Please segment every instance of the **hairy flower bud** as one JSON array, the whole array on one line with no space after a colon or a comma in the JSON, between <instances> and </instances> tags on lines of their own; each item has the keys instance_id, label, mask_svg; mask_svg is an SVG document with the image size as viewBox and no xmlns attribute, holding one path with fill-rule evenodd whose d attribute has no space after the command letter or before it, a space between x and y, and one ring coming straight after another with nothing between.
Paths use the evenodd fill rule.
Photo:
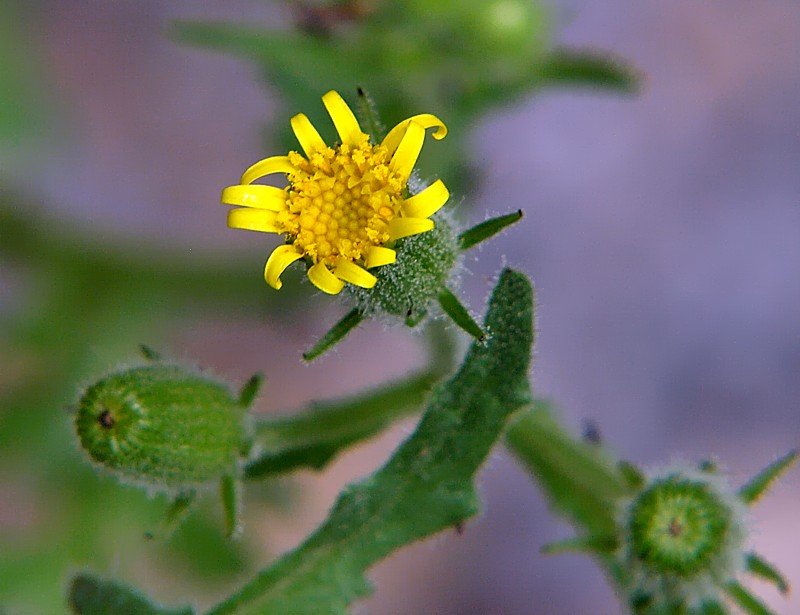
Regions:
<instances>
[{"instance_id":1,"label":"hairy flower bud","mask_svg":"<svg viewBox=\"0 0 800 615\"><path fill-rule=\"evenodd\" d=\"M624 508L621 523L623 538L622 566L628 571L630 604L635 612L650 615L674 613L702 613L707 603L719 601L722 592L745 568L746 554L744 549L748 523L746 507L726 482L714 474L684 467L667 470L654 474Z\"/></svg>"},{"instance_id":2,"label":"hairy flower bud","mask_svg":"<svg viewBox=\"0 0 800 615\"><path fill-rule=\"evenodd\" d=\"M431 303L437 300L448 280L460 254L456 236L450 222L442 216L437 216L434 228L429 232L400 240L396 246L397 259L393 266L380 269L376 275L378 281L372 289L365 289L352 286L348 289L351 301L367 316L386 314L415 322L424 317Z\"/></svg>"},{"instance_id":3,"label":"hairy flower bud","mask_svg":"<svg viewBox=\"0 0 800 615\"><path fill-rule=\"evenodd\" d=\"M176 366L153 364L109 374L87 388L81 398L75 420L75 425L82 449L94 462L130 481L152 487L170 490L200 484L234 471L236 460L245 446L248 437L245 418L246 409L232 394L227 386L202 375Z\"/></svg>"}]
</instances>

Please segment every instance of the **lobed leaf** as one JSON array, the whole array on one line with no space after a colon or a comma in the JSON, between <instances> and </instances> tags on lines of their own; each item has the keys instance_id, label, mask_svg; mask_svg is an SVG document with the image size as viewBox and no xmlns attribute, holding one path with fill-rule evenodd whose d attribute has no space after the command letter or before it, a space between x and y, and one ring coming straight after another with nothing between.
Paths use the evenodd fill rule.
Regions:
<instances>
[{"instance_id":1,"label":"lobed leaf","mask_svg":"<svg viewBox=\"0 0 800 615\"><path fill-rule=\"evenodd\" d=\"M388 463L371 477L344 489L325 523L304 543L269 567L238 592L210 611L212 615L335 613L345 613L349 603L371 591L364 574L369 567L393 551L450 526L457 526L477 511L478 505L473 478L504 428L509 415L531 399L527 377L533 340L533 293L528 279L518 273L505 269L493 294L484 326L490 335L486 344L473 344L458 374L435 389L416 432L400 446Z\"/></svg>"}]
</instances>

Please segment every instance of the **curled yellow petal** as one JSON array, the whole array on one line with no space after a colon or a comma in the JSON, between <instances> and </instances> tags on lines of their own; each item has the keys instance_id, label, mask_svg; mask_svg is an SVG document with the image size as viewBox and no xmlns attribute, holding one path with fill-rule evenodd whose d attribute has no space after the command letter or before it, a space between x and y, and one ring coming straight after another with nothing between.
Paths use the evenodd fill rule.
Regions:
<instances>
[{"instance_id":1,"label":"curled yellow petal","mask_svg":"<svg viewBox=\"0 0 800 615\"><path fill-rule=\"evenodd\" d=\"M405 200L402 204L404 212L408 217L415 218L428 218L442 207L447 201L449 197L449 192L441 180L437 180L432 184L419 193Z\"/></svg>"},{"instance_id":2,"label":"curled yellow petal","mask_svg":"<svg viewBox=\"0 0 800 615\"><path fill-rule=\"evenodd\" d=\"M447 129L444 123L437 117L431 114L419 114L403 121L398 124L387 134L382 143L383 146L386 147L390 154L394 153L402 139L409 123L414 122L420 125L425 129L436 128L433 137L438 140L443 139L447 134Z\"/></svg>"},{"instance_id":3,"label":"curled yellow petal","mask_svg":"<svg viewBox=\"0 0 800 615\"><path fill-rule=\"evenodd\" d=\"M325 149L327 147L324 141L312 124L306 115L301 113L291 118L291 126L296 137L307 157L318 151Z\"/></svg>"},{"instance_id":4,"label":"curled yellow petal","mask_svg":"<svg viewBox=\"0 0 800 615\"><path fill-rule=\"evenodd\" d=\"M360 143L362 136L362 132L355 116L341 96L335 91L330 91L321 98L327 110L341 139L342 143L352 146L356 146Z\"/></svg>"},{"instance_id":5,"label":"curled yellow petal","mask_svg":"<svg viewBox=\"0 0 800 615\"><path fill-rule=\"evenodd\" d=\"M285 230L276 221L276 213L265 209L250 209L238 208L228 212L227 222L229 227L262 232L277 233L281 233Z\"/></svg>"},{"instance_id":6,"label":"curled yellow petal","mask_svg":"<svg viewBox=\"0 0 800 615\"><path fill-rule=\"evenodd\" d=\"M421 125L412 121L408 125L404 134L390 162L390 169L397 172L403 177L407 178L411 173L423 146L425 131Z\"/></svg>"},{"instance_id":7,"label":"curled yellow petal","mask_svg":"<svg viewBox=\"0 0 800 615\"><path fill-rule=\"evenodd\" d=\"M333 274L324 264L320 262L312 266L308 271L308 278L315 286L324 292L330 294L337 294L344 288L344 282Z\"/></svg>"},{"instance_id":8,"label":"curled yellow petal","mask_svg":"<svg viewBox=\"0 0 800 615\"><path fill-rule=\"evenodd\" d=\"M265 280L269 285L277 290L281 288L282 284L280 276L289 265L298 259L302 258L302 254L298 253L292 245L282 245L275 249L271 254L265 266L264 275Z\"/></svg>"},{"instance_id":9,"label":"curled yellow petal","mask_svg":"<svg viewBox=\"0 0 800 615\"><path fill-rule=\"evenodd\" d=\"M256 163L247 169L242 176L240 182L242 184L250 184L264 176L276 173L291 173L297 170L291 163L288 156L274 156L262 160Z\"/></svg>"},{"instance_id":10,"label":"curled yellow petal","mask_svg":"<svg viewBox=\"0 0 800 615\"><path fill-rule=\"evenodd\" d=\"M431 219L423 218L398 217L389 221L388 226L388 232L390 237L390 241L392 241L405 237L429 231L434 228L434 223Z\"/></svg>"},{"instance_id":11,"label":"curled yellow petal","mask_svg":"<svg viewBox=\"0 0 800 615\"><path fill-rule=\"evenodd\" d=\"M340 258L333 270L333 274L342 280L367 289L371 288L377 283L377 278L363 268L348 260Z\"/></svg>"},{"instance_id":12,"label":"curled yellow petal","mask_svg":"<svg viewBox=\"0 0 800 615\"><path fill-rule=\"evenodd\" d=\"M277 212L286 208L288 195L285 190L271 186L259 185L254 185L236 185L225 188L222 193L221 200L222 204L235 205L261 209L265 209Z\"/></svg>"},{"instance_id":13,"label":"curled yellow petal","mask_svg":"<svg viewBox=\"0 0 800 615\"><path fill-rule=\"evenodd\" d=\"M379 246L372 246L367 249L364 259L366 268L370 268L382 266L394 263L396 260L396 252L392 249Z\"/></svg>"}]
</instances>

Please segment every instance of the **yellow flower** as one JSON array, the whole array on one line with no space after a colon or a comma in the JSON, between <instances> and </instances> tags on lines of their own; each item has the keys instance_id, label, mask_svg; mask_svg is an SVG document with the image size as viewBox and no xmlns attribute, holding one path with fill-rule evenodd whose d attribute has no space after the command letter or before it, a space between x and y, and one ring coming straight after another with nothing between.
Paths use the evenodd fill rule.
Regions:
<instances>
[{"instance_id":1,"label":"yellow flower","mask_svg":"<svg viewBox=\"0 0 800 615\"><path fill-rule=\"evenodd\" d=\"M315 286L329 294L339 294L346 282L365 288L372 288L378 279L368 270L396 262L396 254L392 247L395 240L432 230L434 223L430 218L450 197L446 187L438 180L417 194L408 197L408 180L422 148L426 129L435 128L434 138L443 139L448 131L440 119L430 114L417 115L403 121L390 131L379 145L373 145L342 97L331 90L321 98L341 139L341 145L329 148L304 113L291 118L291 126L306 157L294 151L285 156L273 156L258 162L244 172L240 184L224 189L221 200L225 204L242 206L229 212L228 223L230 227L285 235L286 243L275 249L267 261L264 273L266 282L277 290L282 286L280 276L291 263L302 258L309 264L308 277ZM284 189L252 183L275 172L286 174L289 185Z\"/></svg>"}]
</instances>

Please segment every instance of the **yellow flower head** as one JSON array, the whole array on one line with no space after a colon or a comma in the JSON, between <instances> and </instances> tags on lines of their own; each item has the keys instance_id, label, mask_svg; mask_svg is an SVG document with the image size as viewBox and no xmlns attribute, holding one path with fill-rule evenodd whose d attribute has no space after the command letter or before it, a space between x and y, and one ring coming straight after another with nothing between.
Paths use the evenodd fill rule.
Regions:
<instances>
[{"instance_id":1,"label":"yellow flower head","mask_svg":"<svg viewBox=\"0 0 800 615\"><path fill-rule=\"evenodd\" d=\"M443 139L448 131L440 119L430 114L417 115L403 121L390 131L380 145L373 145L338 92L330 91L321 98L341 139L341 144L329 148L304 113L293 116L291 126L306 157L296 152L261 160L245 171L240 184L224 189L221 200L225 204L242 206L229 212L227 224L231 227L285 235L287 242L274 250L267 261L264 274L267 283L278 290L282 285L280 276L291 263L304 257L309 265L308 277L315 286L329 294L338 294L347 282L365 288L372 288L378 279L367 270L395 262L394 240L432 230L435 223L428 218L443 206L450 195L440 179L414 196L408 196L408 180L422 148L426 129L435 128L434 138ZM285 189L252 183L273 173L285 173L289 183Z\"/></svg>"}]
</instances>

